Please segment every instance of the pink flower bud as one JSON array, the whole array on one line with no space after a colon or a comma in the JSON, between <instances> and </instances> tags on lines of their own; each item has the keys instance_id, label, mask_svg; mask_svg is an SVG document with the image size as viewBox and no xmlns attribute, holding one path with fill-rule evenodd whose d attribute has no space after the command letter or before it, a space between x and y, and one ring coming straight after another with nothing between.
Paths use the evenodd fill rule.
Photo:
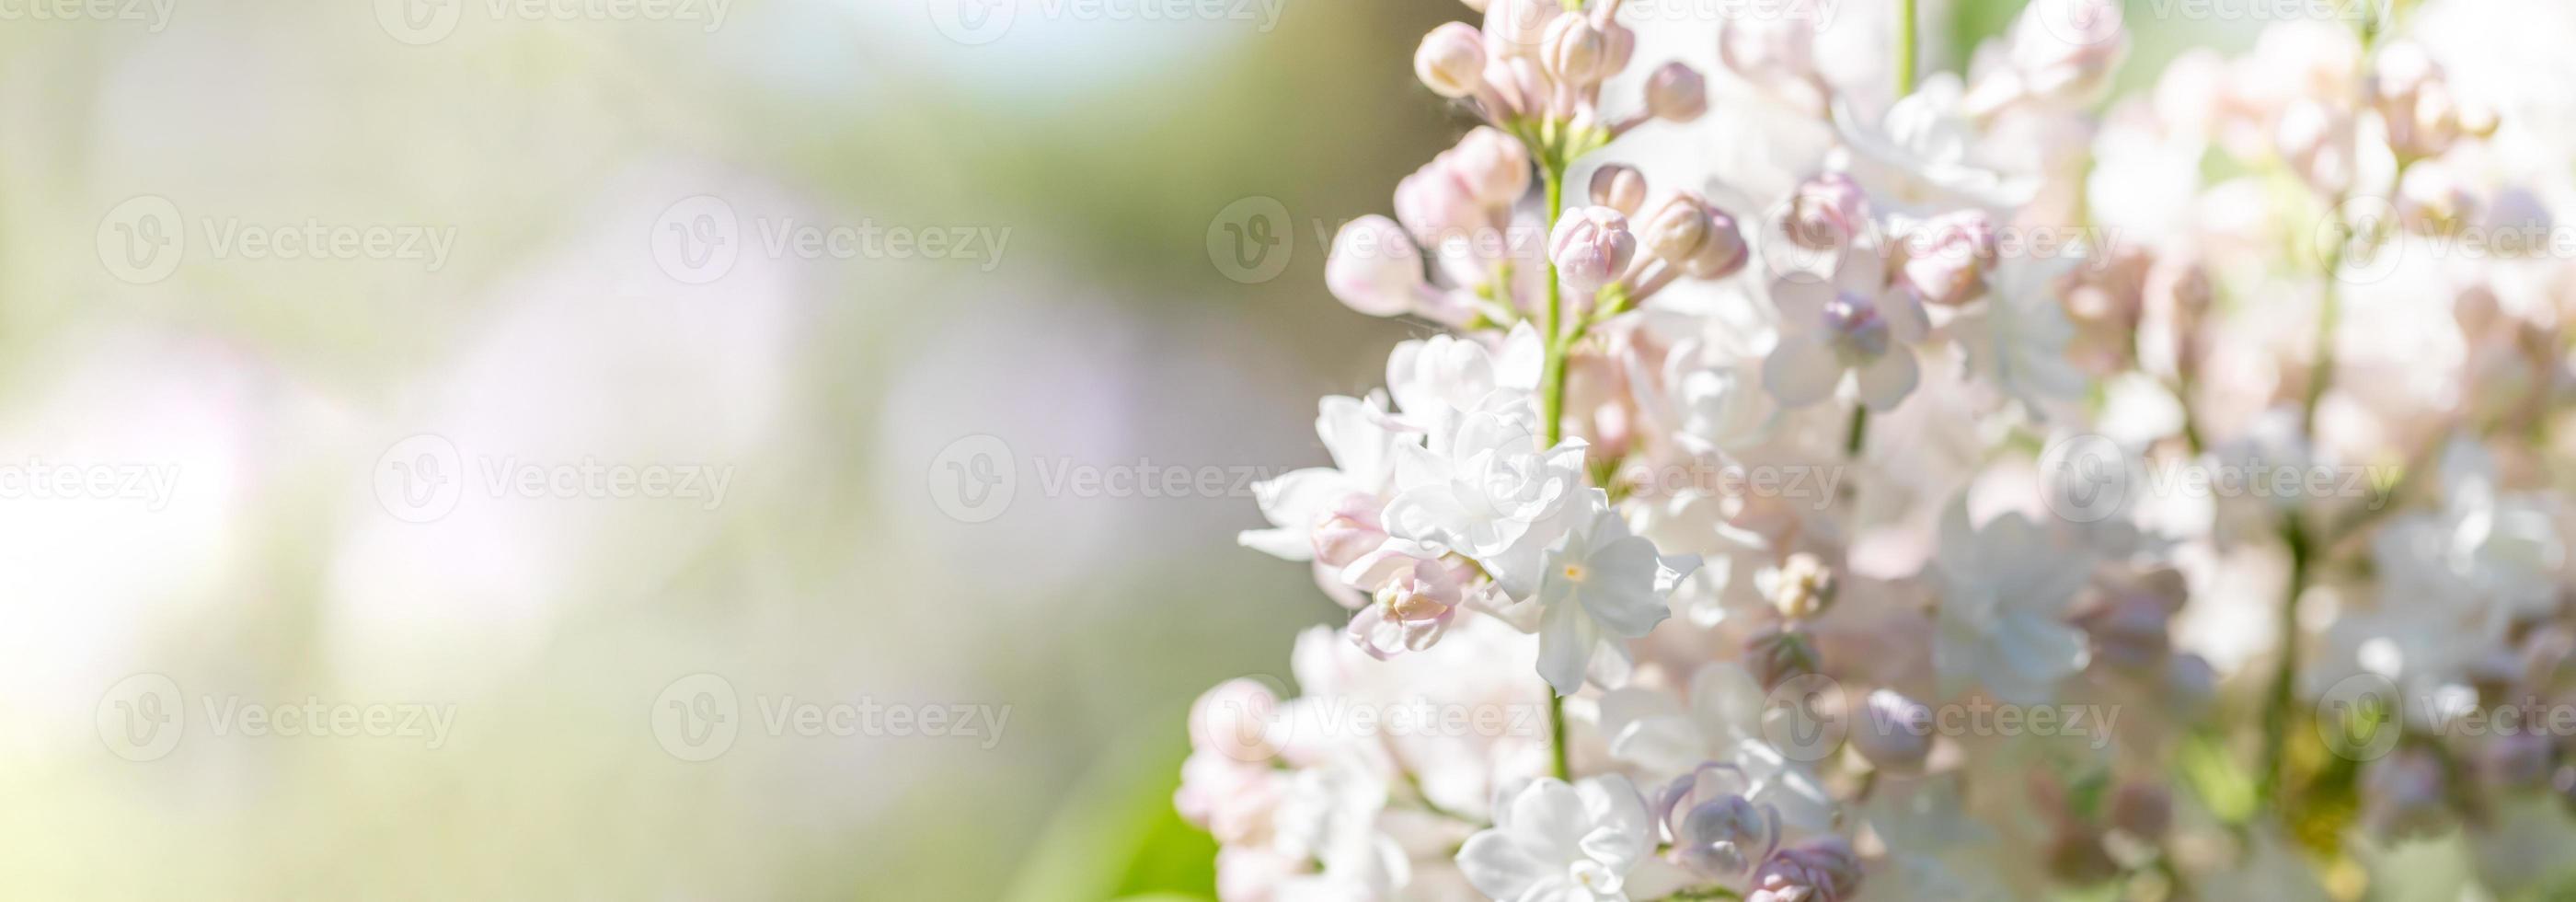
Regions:
<instances>
[{"instance_id":1,"label":"pink flower bud","mask_svg":"<svg viewBox=\"0 0 2576 902\"><path fill-rule=\"evenodd\" d=\"M1866 196L1856 182L1843 172L1827 172L1806 180L1795 189L1790 199L1785 224L1786 236L1794 243L1811 251L1846 248L1867 226L1868 208Z\"/></svg>"},{"instance_id":2,"label":"pink flower bud","mask_svg":"<svg viewBox=\"0 0 2576 902\"><path fill-rule=\"evenodd\" d=\"M1488 210L1477 187L1466 179L1451 154L1444 153L1399 183L1394 200L1397 219L1423 247L1437 247L1446 239L1469 235L1490 225Z\"/></svg>"},{"instance_id":3,"label":"pink flower bud","mask_svg":"<svg viewBox=\"0 0 2576 902\"><path fill-rule=\"evenodd\" d=\"M1682 261L1685 272L1695 279L1721 279L1743 270L1749 259L1750 250L1733 216L1711 205L1708 209L1710 216L1709 237L1693 256Z\"/></svg>"},{"instance_id":4,"label":"pink flower bud","mask_svg":"<svg viewBox=\"0 0 2576 902\"><path fill-rule=\"evenodd\" d=\"M1859 752L1876 766L1898 772L1910 773L1919 770L1929 754L1932 746L1933 713L1928 706L1887 689L1879 689L1870 693L1864 701L1863 716L1855 725L1849 740Z\"/></svg>"},{"instance_id":5,"label":"pink flower bud","mask_svg":"<svg viewBox=\"0 0 2576 902\"><path fill-rule=\"evenodd\" d=\"M1410 312L1421 297L1430 291L1418 248L1394 222L1382 216L1367 216L1345 225L1337 235L1325 272L1327 290L1352 309L1371 316L1391 317Z\"/></svg>"},{"instance_id":6,"label":"pink flower bud","mask_svg":"<svg viewBox=\"0 0 2576 902\"><path fill-rule=\"evenodd\" d=\"M1611 207L1628 216L1635 216L1645 202L1648 184L1641 173L1633 167L1620 164L1608 164L1594 171L1590 181L1590 196L1594 204Z\"/></svg>"},{"instance_id":7,"label":"pink flower bud","mask_svg":"<svg viewBox=\"0 0 2576 902\"><path fill-rule=\"evenodd\" d=\"M1679 262L1692 258L1710 238L1713 223L1710 208L1701 198L1689 193L1680 193L1671 197L1643 222L1641 233L1644 248L1651 254L1669 261Z\"/></svg>"},{"instance_id":8,"label":"pink flower bud","mask_svg":"<svg viewBox=\"0 0 2576 902\"><path fill-rule=\"evenodd\" d=\"M1379 518L1383 503L1377 496L1365 493L1354 493L1346 496L1319 516L1312 533L1316 561L1335 568L1345 567L1384 545L1388 536Z\"/></svg>"},{"instance_id":9,"label":"pink flower bud","mask_svg":"<svg viewBox=\"0 0 2576 902\"><path fill-rule=\"evenodd\" d=\"M1558 269L1561 282L1578 295L1587 298L1622 277L1633 260L1637 245L1624 215L1611 207L1595 206L1570 212L1560 221L1550 239L1550 259Z\"/></svg>"},{"instance_id":10,"label":"pink flower bud","mask_svg":"<svg viewBox=\"0 0 2576 902\"><path fill-rule=\"evenodd\" d=\"M1975 299L1986 292L1985 274L1992 265L1997 252L1995 231L1991 220L1983 210L1967 209L1938 216L1920 223L1904 242L1905 261L1900 275L1927 303L1956 306Z\"/></svg>"},{"instance_id":11,"label":"pink flower bud","mask_svg":"<svg viewBox=\"0 0 2576 902\"><path fill-rule=\"evenodd\" d=\"M1224 682L1202 694L1190 708L1188 731L1194 750L1214 751L1233 761L1246 762L1266 761L1277 752L1271 733L1280 700L1267 686L1255 680L1238 678Z\"/></svg>"},{"instance_id":12,"label":"pink flower bud","mask_svg":"<svg viewBox=\"0 0 2576 902\"><path fill-rule=\"evenodd\" d=\"M1476 193L1480 201L1489 208L1510 207L1528 191L1532 178L1532 163L1526 147L1522 142L1493 127L1481 126L1467 134L1452 152L1451 164Z\"/></svg>"},{"instance_id":13,"label":"pink flower bud","mask_svg":"<svg viewBox=\"0 0 2576 902\"><path fill-rule=\"evenodd\" d=\"M1698 71L1683 63L1674 62L1657 69L1649 79L1645 91L1647 109L1654 117L1674 122L1688 122L1700 118L1707 110L1707 97L1704 79Z\"/></svg>"},{"instance_id":14,"label":"pink flower bud","mask_svg":"<svg viewBox=\"0 0 2576 902\"><path fill-rule=\"evenodd\" d=\"M2129 41L2119 0L2036 0L2027 7L2013 30L2009 55L2013 69L2021 75L2024 89L2034 96L2067 101L2088 100L2107 84L2110 72L2126 53Z\"/></svg>"},{"instance_id":15,"label":"pink flower bud","mask_svg":"<svg viewBox=\"0 0 2576 902\"><path fill-rule=\"evenodd\" d=\"M1488 55L1495 58L1515 58L1534 59L1538 56L1543 39L1554 21L1566 14L1558 0L1490 0L1483 29Z\"/></svg>"},{"instance_id":16,"label":"pink flower bud","mask_svg":"<svg viewBox=\"0 0 2576 902\"><path fill-rule=\"evenodd\" d=\"M1487 55L1482 34L1465 23L1449 22L1431 31L1422 42L1415 57L1415 72L1427 87L1440 96L1456 99L1473 95L1482 85Z\"/></svg>"},{"instance_id":17,"label":"pink flower bud","mask_svg":"<svg viewBox=\"0 0 2576 902\"><path fill-rule=\"evenodd\" d=\"M1562 82L1579 87L1588 86L1600 82L1612 72L1609 65L1613 60L1612 38L1584 15L1564 15L1551 22L1542 38L1541 62L1547 74Z\"/></svg>"}]
</instances>

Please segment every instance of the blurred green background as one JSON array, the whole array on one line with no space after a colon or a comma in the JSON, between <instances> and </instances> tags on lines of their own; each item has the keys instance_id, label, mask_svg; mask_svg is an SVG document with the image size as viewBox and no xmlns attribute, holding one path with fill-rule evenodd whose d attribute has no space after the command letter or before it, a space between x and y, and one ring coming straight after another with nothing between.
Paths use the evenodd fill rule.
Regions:
<instances>
[{"instance_id":1,"label":"blurred green background","mask_svg":"<svg viewBox=\"0 0 2576 902\"><path fill-rule=\"evenodd\" d=\"M178 477L166 498L10 499L0 511L0 893L19 898L789 898L1078 900L1209 889L1212 845L1170 813L1188 701L1227 676L1283 673L1294 630L1339 619L1302 570L1234 546L1259 513L1234 477L1315 464L1314 399L1376 385L1386 348L1415 328L1347 312L1321 290L1322 259L1337 223L1386 208L1393 184L1467 127L1411 78L1411 48L1433 24L1469 15L1455 0L1288 1L1270 17L1179 22L1024 11L1002 34L959 37L948 0L750 0L673 6L428 0L165 3L17 9L0 28L0 466L162 468ZM803 736L765 725L764 706L789 701L1009 708L996 737ZM492 467L596 463L728 471L724 498L527 496L490 486ZM423 706L453 714L448 735L243 736L216 709L250 705ZM798 252L768 239L795 226L999 235L982 255ZM366 251L289 259L234 239L306 228L447 235L443 259ZM708 761L669 740L670 691L693 673L720 677L740 733ZM454 507L426 517L384 488L421 434L447 442L464 483ZM1229 207L1262 197L1289 216L1266 280L1221 260ZM1004 508L953 512L957 441L997 438L1017 489ZM186 733L170 749L119 743L135 674L178 686ZM1059 481L1066 472L1223 468L1228 488L1159 498ZM720 200L734 261L712 272L673 256L702 195ZM1935 8L1958 59L2020 6L2004 1ZM139 209L176 211L178 264L138 268ZM2180 43L2141 20L2147 61Z\"/></svg>"}]
</instances>

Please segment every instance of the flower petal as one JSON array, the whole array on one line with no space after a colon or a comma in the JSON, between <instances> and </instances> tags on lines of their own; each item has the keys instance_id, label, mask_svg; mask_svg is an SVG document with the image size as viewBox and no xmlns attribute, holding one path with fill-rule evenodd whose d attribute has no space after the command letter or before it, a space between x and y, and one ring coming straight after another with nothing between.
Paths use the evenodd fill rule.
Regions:
<instances>
[{"instance_id":1,"label":"flower petal","mask_svg":"<svg viewBox=\"0 0 2576 902\"><path fill-rule=\"evenodd\" d=\"M1858 375L1861 400L1874 411L1885 412L1893 409L1911 393L1919 379L1919 366L1911 349L1899 346L1892 348L1877 360L1860 370Z\"/></svg>"},{"instance_id":2,"label":"flower petal","mask_svg":"<svg viewBox=\"0 0 2576 902\"><path fill-rule=\"evenodd\" d=\"M1830 349L1820 340L1808 335L1785 334L1765 361L1763 369L1765 386L1782 407L1793 408L1814 404L1830 396L1841 380L1843 368Z\"/></svg>"}]
</instances>

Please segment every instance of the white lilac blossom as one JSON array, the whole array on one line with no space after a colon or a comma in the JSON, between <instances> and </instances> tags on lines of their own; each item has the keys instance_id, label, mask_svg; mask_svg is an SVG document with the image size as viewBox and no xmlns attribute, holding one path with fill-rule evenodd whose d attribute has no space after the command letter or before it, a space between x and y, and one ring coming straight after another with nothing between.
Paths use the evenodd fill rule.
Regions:
<instances>
[{"instance_id":1,"label":"white lilac blossom","mask_svg":"<svg viewBox=\"0 0 2576 902\"><path fill-rule=\"evenodd\" d=\"M1570 696L1581 688L1596 648L1616 640L1642 638L1670 615L1667 597L1676 583L1698 567L1697 558L1662 556L1652 541L1632 534L1626 523L1597 490L1592 490L1579 510L1596 511L1588 521L1578 522L1559 544L1547 552L1541 563L1537 599L1542 608L1540 631L1540 672L1557 693Z\"/></svg>"},{"instance_id":2,"label":"white lilac blossom","mask_svg":"<svg viewBox=\"0 0 2576 902\"><path fill-rule=\"evenodd\" d=\"M1216 893L1221 902L1741 900L2396 897L2389 856L2444 849L2439 898L2555 898L2576 890L2559 853L2576 830L2576 757L2563 736L2465 728L2576 701L2576 577L2567 565L2576 409L2576 264L2546 241L2575 198L2576 106L2535 86L2572 71L2529 3L2429 0L2373 11L2368 26L2307 20L2266 27L2246 55L2192 49L2156 73L2122 72L2133 37L2114 0L2036 0L1956 72L1933 71L1897 8L1841 3L1856 29L1793 12L1685 24L1618 0L1489 0L1421 41L1413 74L1461 120L1461 140L1397 183L1390 213L1349 221L1320 269L1333 298L1427 332L1391 347L1382 390L1323 400L1316 433L1328 461L1254 485L1263 519L1242 544L1307 565L1344 613L1295 637L1293 696L1257 679L1222 683L1192 707L1176 809L1218 841Z\"/></svg>"},{"instance_id":3,"label":"white lilac blossom","mask_svg":"<svg viewBox=\"0 0 2576 902\"><path fill-rule=\"evenodd\" d=\"M1965 501L1955 504L1942 520L1938 561L1942 594L1934 653L1946 690L1950 695L1978 687L2007 702L2033 705L2052 699L2056 682L2080 671L2090 656L2083 631L2069 622L2072 606L2091 575L2092 562L2083 550L2063 547L2035 523L2018 513L2001 516L1980 527L1972 526Z\"/></svg>"},{"instance_id":4,"label":"white lilac blossom","mask_svg":"<svg viewBox=\"0 0 2576 902\"><path fill-rule=\"evenodd\" d=\"M1572 785L1550 778L1541 778L1494 804L1494 826L1469 838L1457 854L1460 866L1475 889L1496 900L1586 900L1590 902L1623 902L1659 898L1658 888L1633 885L1631 876L1656 848L1643 799L1625 777L1609 775L1586 779Z\"/></svg>"},{"instance_id":5,"label":"white lilac blossom","mask_svg":"<svg viewBox=\"0 0 2576 902\"><path fill-rule=\"evenodd\" d=\"M1782 276L1772 283L1770 295L1780 315L1780 338L1764 368L1764 384L1783 407L1805 407L1829 398L1849 374L1853 375L1861 402L1876 411L1891 410L1913 391L1920 378L1920 366L1914 345L1928 337L1929 323L1922 301L1909 286L1888 284L1874 255L1847 254L1828 281L1801 272Z\"/></svg>"}]
</instances>

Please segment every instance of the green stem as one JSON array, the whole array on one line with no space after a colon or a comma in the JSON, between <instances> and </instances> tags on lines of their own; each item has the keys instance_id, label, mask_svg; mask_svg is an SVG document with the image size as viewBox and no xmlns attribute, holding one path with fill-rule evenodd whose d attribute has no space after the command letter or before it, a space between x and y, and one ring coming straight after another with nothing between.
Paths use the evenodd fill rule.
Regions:
<instances>
[{"instance_id":1,"label":"green stem","mask_svg":"<svg viewBox=\"0 0 2576 902\"><path fill-rule=\"evenodd\" d=\"M1898 56L1897 61L1897 95L1900 99L1914 92L1918 67L1919 19L1916 0L1899 0Z\"/></svg>"},{"instance_id":2,"label":"green stem","mask_svg":"<svg viewBox=\"0 0 2576 902\"><path fill-rule=\"evenodd\" d=\"M1845 448L1847 457L1858 458L1865 444L1869 415L1869 409L1865 403L1856 402L1848 424Z\"/></svg>"},{"instance_id":3,"label":"green stem","mask_svg":"<svg viewBox=\"0 0 2576 902\"><path fill-rule=\"evenodd\" d=\"M1548 265L1544 327L1546 358L1542 389L1542 420L1546 446L1552 447L1562 440L1566 361L1569 342L1563 334L1563 299L1558 270L1551 259ZM1543 169L1547 206L1546 233L1552 235L1564 208L1564 163L1550 159Z\"/></svg>"},{"instance_id":4,"label":"green stem","mask_svg":"<svg viewBox=\"0 0 2576 902\"><path fill-rule=\"evenodd\" d=\"M2265 730L2258 784L2258 798L2279 801L2278 791L2282 785L2288 738L2295 704L2294 690L2300 655L2297 634L2297 602L2311 581L2315 553L2302 518L2294 511L2285 524L2284 531L2292 560L2287 594L2280 611L2278 626L2282 640L2281 655L2266 696L2263 725Z\"/></svg>"},{"instance_id":5,"label":"green stem","mask_svg":"<svg viewBox=\"0 0 2576 902\"><path fill-rule=\"evenodd\" d=\"M1567 360L1570 341L1560 334L1563 327L1563 301L1559 275L1552 258L1547 266L1545 322L1545 362L1541 395L1543 428L1546 446L1552 448L1562 440ZM1552 774L1560 780L1571 780L1570 751L1563 697L1549 687L1549 717L1551 734ZM1547 207L1545 234L1552 235L1564 208L1564 162L1550 153L1542 168Z\"/></svg>"}]
</instances>

